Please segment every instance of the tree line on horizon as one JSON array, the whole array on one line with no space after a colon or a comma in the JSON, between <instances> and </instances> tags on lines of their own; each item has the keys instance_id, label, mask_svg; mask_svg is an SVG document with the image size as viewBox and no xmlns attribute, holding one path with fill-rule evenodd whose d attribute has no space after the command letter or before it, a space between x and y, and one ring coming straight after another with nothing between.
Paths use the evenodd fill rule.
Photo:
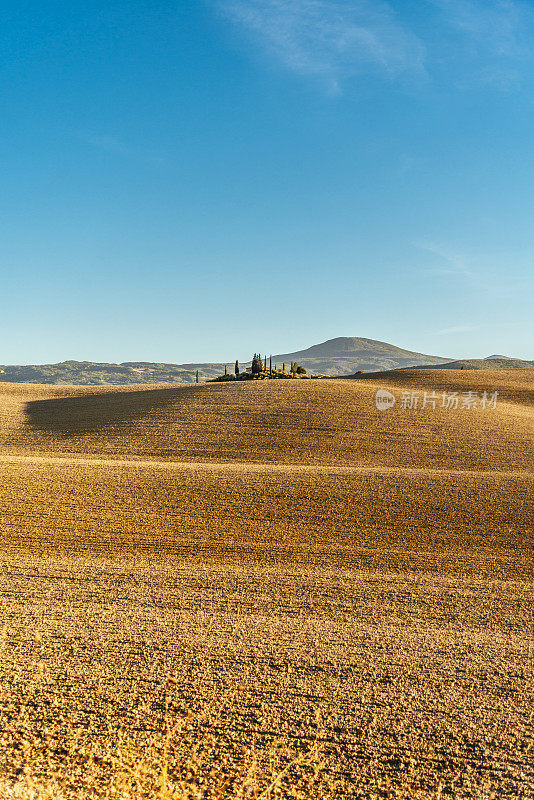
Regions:
<instances>
[{"instance_id":1,"label":"tree line on horizon","mask_svg":"<svg viewBox=\"0 0 534 800\"><path fill-rule=\"evenodd\" d=\"M292 361L288 372L284 361L281 370L276 364L273 366L271 355L268 360L266 355L263 356L259 353L254 353L250 368L242 371L238 360L236 359L233 373L229 373L227 364L223 375L213 379L213 381L236 380L243 380L263 377L280 378L293 378L297 376L307 376L307 372L305 368L297 363ZM199 382L198 372L197 370L196 382Z\"/></svg>"}]
</instances>

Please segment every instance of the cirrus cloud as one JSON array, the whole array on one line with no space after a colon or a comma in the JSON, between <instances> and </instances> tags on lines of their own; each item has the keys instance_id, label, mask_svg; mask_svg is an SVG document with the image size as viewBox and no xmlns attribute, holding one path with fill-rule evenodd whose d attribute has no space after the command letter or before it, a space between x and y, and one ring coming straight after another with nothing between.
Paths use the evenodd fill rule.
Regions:
<instances>
[{"instance_id":1,"label":"cirrus cloud","mask_svg":"<svg viewBox=\"0 0 534 800\"><path fill-rule=\"evenodd\" d=\"M360 71L371 69L390 77L424 74L424 48L419 39L402 25L389 4L380 1L356 0L345 2L321 0L222 0L220 5L225 15L253 35L265 50L273 55L285 66L298 73L326 79L332 88L338 88L341 80Z\"/></svg>"},{"instance_id":2,"label":"cirrus cloud","mask_svg":"<svg viewBox=\"0 0 534 800\"><path fill-rule=\"evenodd\" d=\"M534 50L534 10L522 0L423 0L416 16L408 14L406 5L385 0L206 0L218 7L226 18L247 34L262 51L293 72L321 79L333 90L339 90L345 79L361 74L374 74L390 80L412 81L430 77L439 81L445 68L447 82L465 88L485 84L506 90L521 83L527 62Z\"/></svg>"}]
</instances>

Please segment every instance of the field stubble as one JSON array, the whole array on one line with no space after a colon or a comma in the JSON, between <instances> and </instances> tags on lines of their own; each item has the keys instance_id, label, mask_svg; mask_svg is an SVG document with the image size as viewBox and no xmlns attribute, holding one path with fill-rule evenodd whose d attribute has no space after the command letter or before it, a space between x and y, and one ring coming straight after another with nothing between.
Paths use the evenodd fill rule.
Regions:
<instances>
[{"instance_id":1,"label":"field stubble","mask_svg":"<svg viewBox=\"0 0 534 800\"><path fill-rule=\"evenodd\" d=\"M532 520L531 413L527 379L493 374L476 380L502 384L503 404L485 416L443 412L381 416L371 406L377 385L399 389L393 379L251 385L240 395L236 387L215 386L117 392L31 387L5 389L0 512L2 523L1 603L4 626L0 703L1 771L5 798L325 798L534 798L532 756L531 525ZM441 375L402 376L403 386L434 380L466 382L466 375Z\"/></svg>"}]
</instances>

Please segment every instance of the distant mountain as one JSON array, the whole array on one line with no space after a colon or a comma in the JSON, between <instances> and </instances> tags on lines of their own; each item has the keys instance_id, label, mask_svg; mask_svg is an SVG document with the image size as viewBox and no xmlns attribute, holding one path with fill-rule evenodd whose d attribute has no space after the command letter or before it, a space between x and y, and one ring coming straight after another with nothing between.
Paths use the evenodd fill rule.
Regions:
<instances>
[{"instance_id":1,"label":"distant mountain","mask_svg":"<svg viewBox=\"0 0 534 800\"><path fill-rule=\"evenodd\" d=\"M224 364L209 364L205 363L180 365L146 362L127 362L119 364L90 362L67 361L55 364L18 366L0 366L0 381L68 385L118 385L184 382L194 382L197 368L201 380L218 376L224 369Z\"/></svg>"},{"instance_id":2,"label":"distant mountain","mask_svg":"<svg viewBox=\"0 0 534 800\"><path fill-rule=\"evenodd\" d=\"M413 367L455 369L522 368L534 366L534 362L494 355L484 359L468 359L453 361L444 357L428 355L403 349L387 343L359 337L338 337L303 350L273 355L273 364L280 366L285 362L287 368L295 361L312 373L335 377L351 375L360 370L366 373ZM138 384L194 382L198 370L200 380L208 380L224 373L224 363L195 363L179 364L144 362L124 362L120 364L70 360L55 364L0 366L0 381L75 385ZM233 369L233 361L227 367Z\"/></svg>"},{"instance_id":3,"label":"distant mountain","mask_svg":"<svg viewBox=\"0 0 534 800\"><path fill-rule=\"evenodd\" d=\"M272 356L275 363L296 361L310 371L331 376L348 375L357 371L379 371L430 364L437 365L448 362L448 358L428 355L403 349L382 341L356 337L339 337L300 351Z\"/></svg>"},{"instance_id":4,"label":"distant mountain","mask_svg":"<svg viewBox=\"0 0 534 800\"><path fill-rule=\"evenodd\" d=\"M194 382L197 369L201 380L214 378L224 372L225 363L196 363L178 364L143 362L125 362L118 364L71 360L55 364L0 366L0 381L73 385L133 384ZM403 349L390 344L370 339L354 337L339 337L300 351L274 355L272 361L280 366L285 362L287 369L292 361L296 361L310 372L332 376L347 375L358 370L379 371L419 365L438 365L448 362L447 358L422 354ZM227 365L233 370L233 361Z\"/></svg>"}]
</instances>

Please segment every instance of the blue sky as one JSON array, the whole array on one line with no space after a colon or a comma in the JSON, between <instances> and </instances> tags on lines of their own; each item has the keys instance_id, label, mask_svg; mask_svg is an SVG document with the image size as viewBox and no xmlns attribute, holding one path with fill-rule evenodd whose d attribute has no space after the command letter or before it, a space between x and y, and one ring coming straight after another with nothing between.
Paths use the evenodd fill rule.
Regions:
<instances>
[{"instance_id":1,"label":"blue sky","mask_svg":"<svg viewBox=\"0 0 534 800\"><path fill-rule=\"evenodd\" d=\"M287 353L336 336L363 336L428 353L459 357L501 353L534 359L534 10L531 3L508 0L200 0L196 2L3 2L0 41L0 266L3 289L1 363L39 363L70 359L107 361L144 360L176 362L247 359L253 350Z\"/></svg>"}]
</instances>

